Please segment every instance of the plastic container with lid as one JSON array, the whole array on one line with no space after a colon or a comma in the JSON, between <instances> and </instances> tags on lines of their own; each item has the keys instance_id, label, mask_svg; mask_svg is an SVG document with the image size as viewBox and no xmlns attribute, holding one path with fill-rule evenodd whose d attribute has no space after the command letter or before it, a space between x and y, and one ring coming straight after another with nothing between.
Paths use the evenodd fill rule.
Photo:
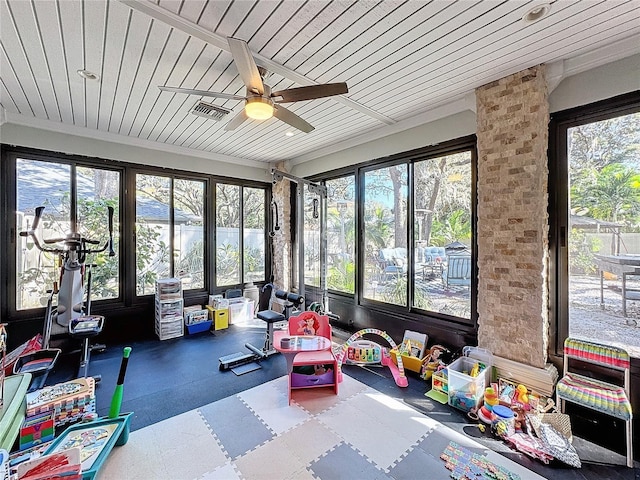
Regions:
<instances>
[{"instance_id":1,"label":"plastic container with lid","mask_svg":"<svg viewBox=\"0 0 640 480\"><path fill-rule=\"evenodd\" d=\"M490 384L493 364L493 355L487 350L475 347L464 347L463 352L463 356L453 362L447 367L448 373L448 404L463 411L468 412L473 409L479 409L483 401L485 388Z\"/></svg>"},{"instance_id":2,"label":"plastic container with lid","mask_svg":"<svg viewBox=\"0 0 640 480\"><path fill-rule=\"evenodd\" d=\"M501 437L507 437L513 435L515 432L515 413L508 407L501 405L494 405L492 412L492 426L491 426L493 433Z\"/></svg>"}]
</instances>

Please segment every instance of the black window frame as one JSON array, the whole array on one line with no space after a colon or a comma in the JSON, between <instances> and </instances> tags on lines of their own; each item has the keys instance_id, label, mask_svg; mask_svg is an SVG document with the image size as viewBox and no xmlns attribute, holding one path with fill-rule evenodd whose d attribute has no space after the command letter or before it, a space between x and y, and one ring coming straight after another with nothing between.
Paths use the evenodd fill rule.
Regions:
<instances>
[{"instance_id":1,"label":"black window frame","mask_svg":"<svg viewBox=\"0 0 640 480\"><path fill-rule=\"evenodd\" d=\"M270 239L268 235L272 192L272 183L253 180L247 180L120 161L55 152L31 148L0 144L0 177L2 184L0 195L0 219L6 227L0 234L0 242L8 251L6 255L0 257L0 300L0 316L7 321L32 320L43 316L45 307L17 310L15 298L16 280L16 264L15 239L17 234L15 217L16 197L16 158L24 158L54 163L112 170L120 172L119 198L120 204L119 208L120 242L116 250L119 255L119 294L117 298L94 301L93 306L98 311L105 307L113 313L128 307L148 307L153 294L140 296L136 295L135 233L135 206L136 174L147 174L205 182L205 217L204 221L205 239L205 284L203 288L184 291L185 304L206 303L209 294L222 293L229 288L242 288L243 282L230 286L218 287L215 283L215 203L211 199L211 192L217 182L241 186L241 194L244 187L265 189L264 209L266 222L264 234L265 242L265 280L253 283L266 283L272 270L272 251L268 247ZM77 181L72 177L71 182Z\"/></svg>"},{"instance_id":2,"label":"black window frame","mask_svg":"<svg viewBox=\"0 0 640 480\"><path fill-rule=\"evenodd\" d=\"M553 113L550 115L548 163L549 173L549 285L550 299L549 306L550 324L548 341L549 345L548 355L558 360L562 358L564 340L568 337L569 327L569 292L568 244L569 226L568 205L569 201L567 135L569 129L577 126L635 113L640 112L640 90L601 101Z\"/></svg>"},{"instance_id":3,"label":"black window frame","mask_svg":"<svg viewBox=\"0 0 640 480\"><path fill-rule=\"evenodd\" d=\"M355 294L327 289L328 298L351 303L354 308L359 307L396 319L400 323L405 317L418 322L426 328L430 325L448 328L455 324L463 330L477 331L477 285L477 171L478 161L476 135L470 135L442 143L368 161L309 177L310 181L321 182L351 175L355 176L355 217L357 238L355 247L356 263ZM472 266L472 282L470 288L470 297L471 307L470 318L457 317L438 312L420 309L412 305L413 301L414 282L408 282L407 306L401 306L365 298L363 294L364 256L364 226L363 222L364 204L364 172L400 164L408 164L408 185L407 200L409 219L414 216L413 193L413 165L417 162L468 151L471 155L471 222L472 240L471 244ZM413 221L407 221L408 266L410 275L413 268L414 236ZM305 285L305 290L311 290L320 294L318 289Z\"/></svg>"}]
</instances>

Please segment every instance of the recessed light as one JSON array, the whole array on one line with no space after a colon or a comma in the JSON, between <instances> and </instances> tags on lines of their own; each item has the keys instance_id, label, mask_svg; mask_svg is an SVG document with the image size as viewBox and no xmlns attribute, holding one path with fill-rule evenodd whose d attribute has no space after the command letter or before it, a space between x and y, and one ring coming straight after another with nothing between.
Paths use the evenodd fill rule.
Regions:
<instances>
[{"instance_id":1,"label":"recessed light","mask_svg":"<svg viewBox=\"0 0 640 480\"><path fill-rule=\"evenodd\" d=\"M287 131L285 134L286 136L291 137L295 134L291 131Z\"/></svg>"},{"instance_id":2,"label":"recessed light","mask_svg":"<svg viewBox=\"0 0 640 480\"><path fill-rule=\"evenodd\" d=\"M84 69L79 69L78 71L77 69L77 74L82 78L86 80L95 81L99 80L99 75Z\"/></svg>"},{"instance_id":3,"label":"recessed light","mask_svg":"<svg viewBox=\"0 0 640 480\"><path fill-rule=\"evenodd\" d=\"M533 23L547 16L551 9L551 5L547 3L543 3L545 4L540 4L530 9L523 15L522 19L524 23L528 24Z\"/></svg>"}]
</instances>

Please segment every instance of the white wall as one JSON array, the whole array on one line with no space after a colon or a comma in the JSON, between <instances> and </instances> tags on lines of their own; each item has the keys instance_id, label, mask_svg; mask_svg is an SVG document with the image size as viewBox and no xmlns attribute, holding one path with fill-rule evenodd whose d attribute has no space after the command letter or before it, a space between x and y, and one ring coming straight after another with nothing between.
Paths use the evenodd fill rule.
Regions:
<instances>
[{"instance_id":1,"label":"white wall","mask_svg":"<svg viewBox=\"0 0 640 480\"><path fill-rule=\"evenodd\" d=\"M297 176L304 177L336 169L342 167L419 148L475 133L475 114L468 109L459 113L397 133L380 137L372 141L321 157L304 163L296 164L292 169L292 173Z\"/></svg>"},{"instance_id":2,"label":"white wall","mask_svg":"<svg viewBox=\"0 0 640 480\"><path fill-rule=\"evenodd\" d=\"M202 157L189 155L172 150L172 145L158 146L164 149L154 148L148 148L93 138L89 136L83 136L57 132L33 127L8 123L4 123L0 128L0 141L4 144L34 148L56 152L102 158L158 167L171 168L187 171L219 175L227 177L271 182L270 165L251 161L247 161L243 164L220 161L208 157L204 151Z\"/></svg>"},{"instance_id":3,"label":"white wall","mask_svg":"<svg viewBox=\"0 0 640 480\"><path fill-rule=\"evenodd\" d=\"M550 109L552 113L595 102L633 91L640 90L640 53L566 78L562 80L549 97Z\"/></svg>"}]
</instances>

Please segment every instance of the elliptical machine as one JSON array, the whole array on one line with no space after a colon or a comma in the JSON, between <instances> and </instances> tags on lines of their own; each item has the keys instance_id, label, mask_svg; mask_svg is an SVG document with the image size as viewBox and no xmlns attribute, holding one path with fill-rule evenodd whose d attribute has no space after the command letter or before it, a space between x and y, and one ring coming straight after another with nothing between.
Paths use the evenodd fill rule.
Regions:
<instances>
[{"instance_id":1,"label":"elliptical machine","mask_svg":"<svg viewBox=\"0 0 640 480\"><path fill-rule=\"evenodd\" d=\"M59 281L55 282L49 296L45 313L43 339L43 348L48 348L52 334L67 334L71 337L81 341L81 350L77 378L87 377L91 350L105 350L105 345L90 345L90 339L101 333L104 323L104 316L91 314L91 290L92 274L91 270L94 265L86 262L88 255L104 252L108 249L108 256L115 256L113 245L113 207L108 207L108 222L109 238L102 247L92 249L90 245L100 245L100 240L89 239L74 231L62 238L42 239L43 245L35 233L45 207L36 207L34 220L30 230L21 232L19 236L32 238L35 246L39 251L58 255L60 263L60 274ZM97 383L101 376L93 376Z\"/></svg>"}]
</instances>

